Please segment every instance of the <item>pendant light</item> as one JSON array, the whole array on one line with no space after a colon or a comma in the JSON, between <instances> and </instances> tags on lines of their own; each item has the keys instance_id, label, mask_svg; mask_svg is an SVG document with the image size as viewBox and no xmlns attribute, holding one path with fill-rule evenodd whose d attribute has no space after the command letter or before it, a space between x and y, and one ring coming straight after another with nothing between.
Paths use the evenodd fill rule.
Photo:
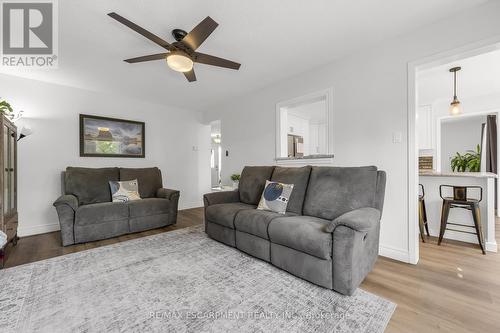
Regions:
<instances>
[{"instance_id":1,"label":"pendant light","mask_svg":"<svg viewBox=\"0 0 500 333\"><path fill-rule=\"evenodd\" d=\"M454 77L454 93L453 100L451 103L448 111L450 115L454 115L453 116L462 114L463 110L460 102L457 97L456 88L456 75L459 70L461 70L461 67L455 67L448 70L453 73Z\"/></svg>"}]
</instances>

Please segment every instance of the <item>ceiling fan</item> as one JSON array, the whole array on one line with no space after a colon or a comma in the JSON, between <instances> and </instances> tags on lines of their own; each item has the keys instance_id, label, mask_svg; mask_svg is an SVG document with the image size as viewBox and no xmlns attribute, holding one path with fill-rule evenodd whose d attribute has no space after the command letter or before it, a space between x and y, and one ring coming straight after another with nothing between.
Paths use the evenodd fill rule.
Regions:
<instances>
[{"instance_id":1,"label":"ceiling fan","mask_svg":"<svg viewBox=\"0 0 500 333\"><path fill-rule=\"evenodd\" d=\"M189 82L196 81L196 77L193 67L194 63L198 63L237 70L240 68L241 64L228 60L214 56L198 52L196 50L218 26L218 23L208 16L193 29L189 33L180 29L175 29L171 32L176 42L170 43L114 12L108 14L109 16L133 30L170 52L159 53L123 60L128 63L136 63L148 61L165 59L169 67L174 70L183 73Z\"/></svg>"}]
</instances>

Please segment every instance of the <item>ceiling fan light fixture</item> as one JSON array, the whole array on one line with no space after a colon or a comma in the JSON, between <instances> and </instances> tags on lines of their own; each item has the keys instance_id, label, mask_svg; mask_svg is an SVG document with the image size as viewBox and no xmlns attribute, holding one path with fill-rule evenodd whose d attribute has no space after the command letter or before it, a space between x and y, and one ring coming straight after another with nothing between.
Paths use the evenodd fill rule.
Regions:
<instances>
[{"instance_id":1,"label":"ceiling fan light fixture","mask_svg":"<svg viewBox=\"0 0 500 333\"><path fill-rule=\"evenodd\" d=\"M172 32L176 42L170 43L158 36L120 15L115 12L110 12L108 16L136 32L164 49L163 53L157 53L123 60L129 64L140 63L148 61L165 60L170 68L175 71L183 73L188 82L194 82L197 80L194 68L194 62L228 69L239 70L241 64L222 58L202 53L196 51L200 46L213 32L218 27L218 23L208 16L204 19L189 32L179 29L174 29Z\"/></svg>"},{"instance_id":2,"label":"ceiling fan light fixture","mask_svg":"<svg viewBox=\"0 0 500 333\"><path fill-rule=\"evenodd\" d=\"M174 52L167 54L166 60L169 67L173 70L179 72L187 72L191 71L193 67L193 63L192 59L182 53Z\"/></svg>"}]
</instances>

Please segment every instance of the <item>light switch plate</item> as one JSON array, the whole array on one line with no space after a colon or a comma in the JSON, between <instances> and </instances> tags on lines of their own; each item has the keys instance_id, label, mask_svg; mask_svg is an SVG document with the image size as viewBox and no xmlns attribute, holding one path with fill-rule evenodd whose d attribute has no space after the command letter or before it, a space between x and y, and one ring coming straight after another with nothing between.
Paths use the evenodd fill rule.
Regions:
<instances>
[{"instance_id":1,"label":"light switch plate","mask_svg":"<svg viewBox=\"0 0 500 333\"><path fill-rule=\"evenodd\" d=\"M393 143L398 144L402 142L402 133L398 131L399 132L393 132Z\"/></svg>"}]
</instances>

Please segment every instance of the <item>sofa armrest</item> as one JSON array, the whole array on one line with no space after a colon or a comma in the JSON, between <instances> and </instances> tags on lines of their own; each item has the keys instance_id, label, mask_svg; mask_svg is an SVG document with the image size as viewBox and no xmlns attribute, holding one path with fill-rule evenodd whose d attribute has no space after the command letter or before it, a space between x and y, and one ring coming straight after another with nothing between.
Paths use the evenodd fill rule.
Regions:
<instances>
[{"instance_id":1,"label":"sofa armrest","mask_svg":"<svg viewBox=\"0 0 500 333\"><path fill-rule=\"evenodd\" d=\"M239 202L239 193L236 189L232 191L228 191L216 192L208 193L204 195L204 203L205 207L212 205L218 204L227 203Z\"/></svg>"},{"instance_id":2,"label":"sofa armrest","mask_svg":"<svg viewBox=\"0 0 500 333\"><path fill-rule=\"evenodd\" d=\"M61 195L53 204L53 206L57 208L58 206L65 205L69 206L74 211L76 211L77 210L79 205L78 200L75 195Z\"/></svg>"},{"instance_id":3,"label":"sofa armrest","mask_svg":"<svg viewBox=\"0 0 500 333\"><path fill-rule=\"evenodd\" d=\"M366 207L353 210L342 215L338 217L332 221L326 226L325 231L330 233L334 231L339 225L343 225L356 231L362 232L366 232L372 229L377 226L380 220L381 215L379 210L371 207Z\"/></svg>"},{"instance_id":4,"label":"sofa armrest","mask_svg":"<svg viewBox=\"0 0 500 333\"><path fill-rule=\"evenodd\" d=\"M357 209L346 213L331 221L324 231L332 233L333 241L332 248L333 282L333 289L345 295L352 295L367 275L372 269L378 257L380 224L380 210L371 207Z\"/></svg>"},{"instance_id":5,"label":"sofa armrest","mask_svg":"<svg viewBox=\"0 0 500 333\"><path fill-rule=\"evenodd\" d=\"M169 207L170 205L169 214L169 222L172 224L176 224L177 221L178 205L180 195L180 191L171 189L161 188L159 189L158 189L156 194L157 198L163 198L169 200L170 202Z\"/></svg>"},{"instance_id":6,"label":"sofa armrest","mask_svg":"<svg viewBox=\"0 0 500 333\"><path fill-rule=\"evenodd\" d=\"M180 192L177 190L162 188L161 188L157 190L156 197L159 198L163 198L171 200L175 197L179 197L180 196Z\"/></svg>"},{"instance_id":7,"label":"sofa armrest","mask_svg":"<svg viewBox=\"0 0 500 333\"><path fill-rule=\"evenodd\" d=\"M78 209L78 199L73 195L63 195L56 200L53 204L56 208L60 224L62 245L65 246L75 244L74 229L75 214Z\"/></svg>"}]
</instances>

